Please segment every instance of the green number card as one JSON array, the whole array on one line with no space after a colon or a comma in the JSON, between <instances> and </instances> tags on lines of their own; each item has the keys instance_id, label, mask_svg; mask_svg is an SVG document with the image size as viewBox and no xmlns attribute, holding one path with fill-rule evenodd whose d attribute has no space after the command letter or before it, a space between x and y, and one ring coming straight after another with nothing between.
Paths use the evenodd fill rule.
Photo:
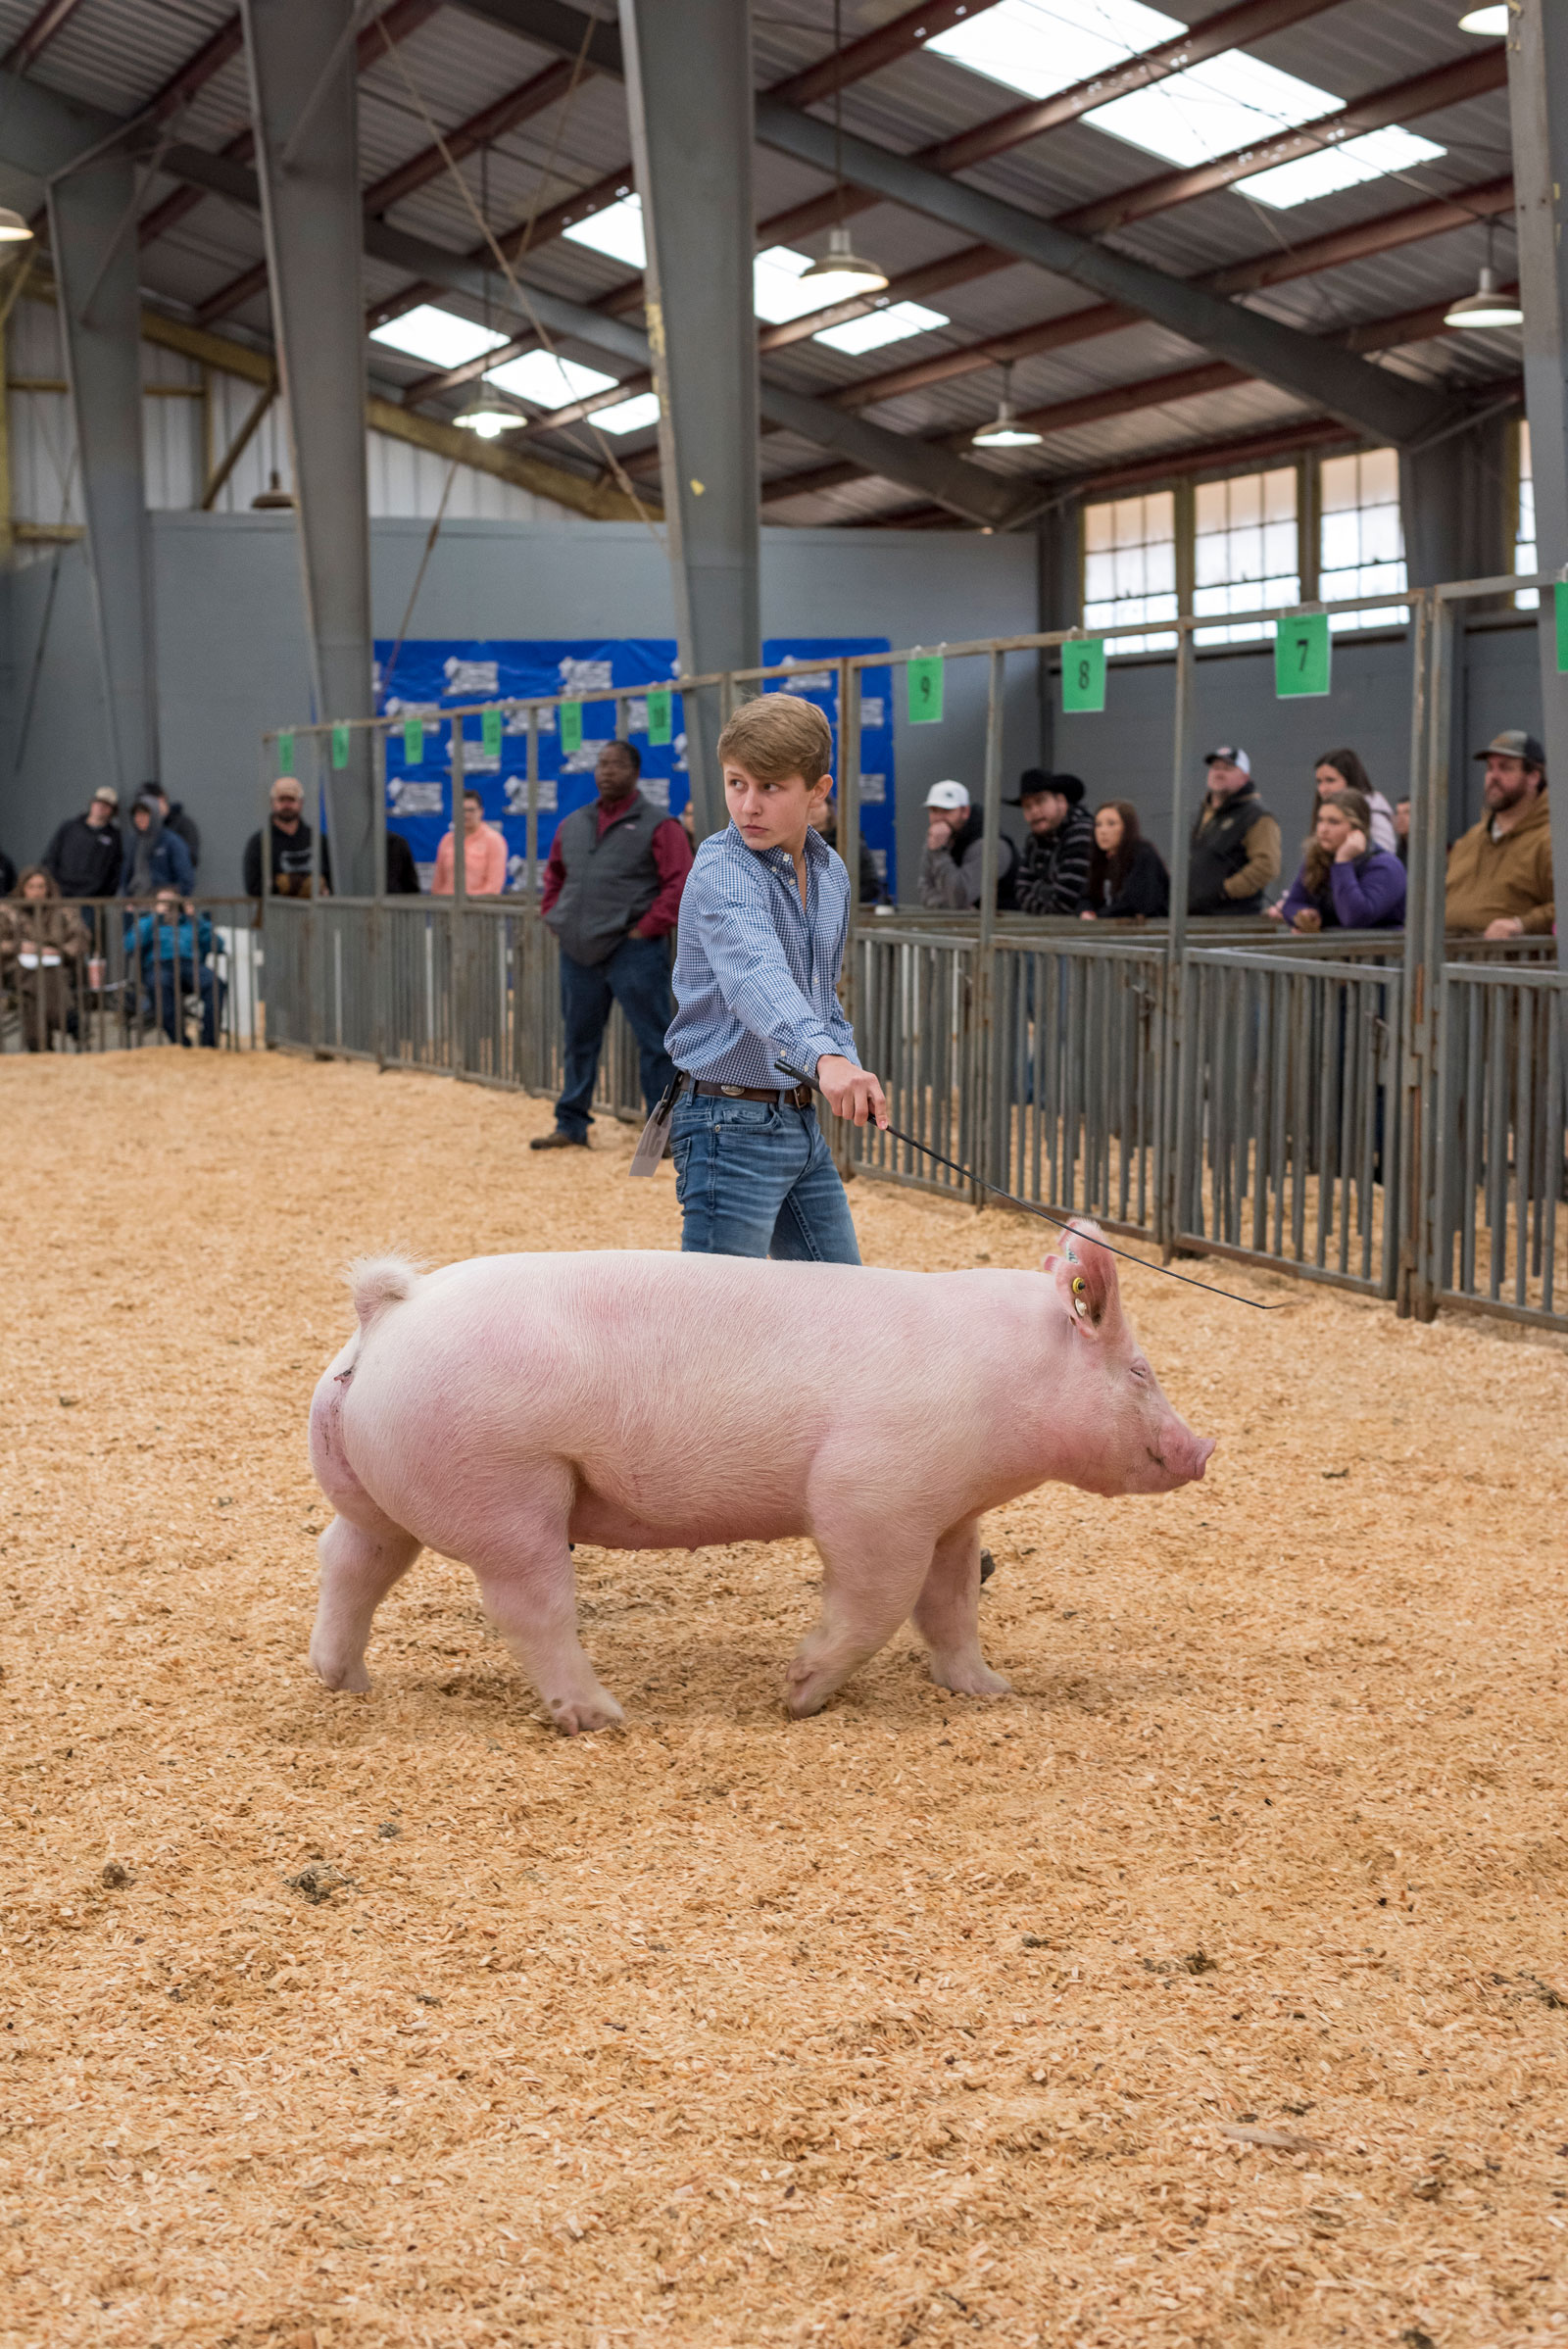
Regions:
<instances>
[{"instance_id":1,"label":"green number card","mask_svg":"<svg viewBox=\"0 0 1568 2349\"><path fill-rule=\"evenodd\" d=\"M582 706L580 702L568 701L560 705L559 723L559 737L562 751L569 757L580 749L583 740Z\"/></svg>"},{"instance_id":2,"label":"green number card","mask_svg":"<svg viewBox=\"0 0 1568 2349\"><path fill-rule=\"evenodd\" d=\"M1275 652L1276 695L1280 698L1327 696L1331 690L1331 639L1327 613L1302 613L1280 619L1276 625Z\"/></svg>"},{"instance_id":3,"label":"green number card","mask_svg":"<svg viewBox=\"0 0 1568 2349\"><path fill-rule=\"evenodd\" d=\"M1554 605L1556 651L1556 666L1559 673L1568 673L1568 583L1558 582L1554 587Z\"/></svg>"},{"instance_id":4,"label":"green number card","mask_svg":"<svg viewBox=\"0 0 1568 2349\"><path fill-rule=\"evenodd\" d=\"M944 714L944 662L941 656L913 656L906 664L909 723L941 722Z\"/></svg>"},{"instance_id":5,"label":"green number card","mask_svg":"<svg viewBox=\"0 0 1568 2349\"><path fill-rule=\"evenodd\" d=\"M481 736L484 753L488 757L499 757L502 748L503 730L503 713L499 707L490 706L484 709L481 715Z\"/></svg>"},{"instance_id":6,"label":"green number card","mask_svg":"<svg viewBox=\"0 0 1568 2349\"><path fill-rule=\"evenodd\" d=\"M331 759L333 767L340 770L348 766L350 754L351 729L347 723L334 723L331 730Z\"/></svg>"},{"instance_id":7,"label":"green number card","mask_svg":"<svg viewBox=\"0 0 1568 2349\"><path fill-rule=\"evenodd\" d=\"M1086 639L1067 642L1060 647L1061 664L1061 704L1064 713L1098 713L1105 710L1106 660L1104 640Z\"/></svg>"},{"instance_id":8,"label":"green number card","mask_svg":"<svg viewBox=\"0 0 1568 2349\"><path fill-rule=\"evenodd\" d=\"M277 739L277 758L279 774L293 776L295 764L295 738L293 730L279 732Z\"/></svg>"},{"instance_id":9,"label":"green number card","mask_svg":"<svg viewBox=\"0 0 1568 2349\"><path fill-rule=\"evenodd\" d=\"M648 741L653 748L670 745L672 738L672 693L668 687L651 689L647 698L648 727Z\"/></svg>"},{"instance_id":10,"label":"green number card","mask_svg":"<svg viewBox=\"0 0 1568 2349\"><path fill-rule=\"evenodd\" d=\"M403 723L402 729L405 765L414 765L422 762L424 728L422 718L409 717Z\"/></svg>"}]
</instances>

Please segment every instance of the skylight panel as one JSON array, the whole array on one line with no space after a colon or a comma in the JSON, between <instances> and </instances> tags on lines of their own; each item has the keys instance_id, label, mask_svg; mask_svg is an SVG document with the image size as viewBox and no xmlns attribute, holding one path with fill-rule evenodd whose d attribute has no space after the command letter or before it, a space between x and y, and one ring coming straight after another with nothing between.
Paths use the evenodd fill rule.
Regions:
<instances>
[{"instance_id":1,"label":"skylight panel","mask_svg":"<svg viewBox=\"0 0 1568 2349\"><path fill-rule=\"evenodd\" d=\"M800 283L804 273L810 266L810 257L786 247L776 246L757 254L754 264L754 313L767 323L781 323L825 307L823 297L815 282Z\"/></svg>"},{"instance_id":2,"label":"skylight panel","mask_svg":"<svg viewBox=\"0 0 1568 2349\"><path fill-rule=\"evenodd\" d=\"M1083 120L1180 168L1195 166L1342 109L1340 99L1243 51L1232 50L1091 111Z\"/></svg>"},{"instance_id":3,"label":"skylight panel","mask_svg":"<svg viewBox=\"0 0 1568 2349\"><path fill-rule=\"evenodd\" d=\"M443 369L459 367L502 346L509 338L433 305L420 305L371 331L370 338L389 348Z\"/></svg>"},{"instance_id":4,"label":"skylight panel","mask_svg":"<svg viewBox=\"0 0 1568 2349\"><path fill-rule=\"evenodd\" d=\"M1001 0L999 4L932 38L924 46L989 79L1033 99L1043 99L1176 36L1187 28L1182 22L1136 0Z\"/></svg>"},{"instance_id":5,"label":"skylight panel","mask_svg":"<svg viewBox=\"0 0 1568 2349\"><path fill-rule=\"evenodd\" d=\"M638 271L646 269L646 247L640 196L633 193L562 231L564 238L594 250Z\"/></svg>"},{"instance_id":6,"label":"skylight panel","mask_svg":"<svg viewBox=\"0 0 1568 2349\"><path fill-rule=\"evenodd\" d=\"M1439 159L1446 152L1442 146L1398 126L1391 126L1296 159L1234 183L1234 191L1277 209L1287 209L1368 180Z\"/></svg>"},{"instance_id":7,"label":"skylight panel","mask_svg":"<svg viewBox=\"0 0 1568 2349\"><path fill-rule=\"evenodd\" d=\"M657 423L660 416L660 405L657 395L650 391L595 413L593 420L598 426L616 436L651 427Z\"/></svg>"},{"instance_id":8,"label":"skylight panel","mask_svg":"<svg viewBox=\"0 0 1568 2349\"><path fill-rule=\"evenodd\" d=\"M905 301L878 309L818 332L811 339L844 353L856 356L951 323L947 318L914 302Z\"/></svg>"},{"instance_id":9,"label":"skylight panel","mask_svg":"<svg viewBox=\"0 0 1568 2349\"><path fill-rule=\"evenodd\" d=\"M615 378L600 370L536 349L505 363L489 372L487 380L519 398L551 411L595 393L614 388Z\"/></svg>"}]
</instances>

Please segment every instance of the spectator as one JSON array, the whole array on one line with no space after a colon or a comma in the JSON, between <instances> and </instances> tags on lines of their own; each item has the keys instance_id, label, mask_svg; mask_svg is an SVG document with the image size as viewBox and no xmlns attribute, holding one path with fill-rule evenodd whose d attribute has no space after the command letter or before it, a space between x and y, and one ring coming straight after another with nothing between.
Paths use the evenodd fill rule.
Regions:
<instances>
[{"instance_id":1,"label":"spectator","mask_svg":"<svg viewBox=\"0 0 1568 2349\"><path fill-rule=\"evenodd\" d=\"M1315 767L1316 799L1313 814L1314 826L1317 807L1325 798L1348 791L1359 794L1370 809L1371 827L1369 838L1373 847L1392 853L1397 853L1397 836L1394 810L1384 795L1373 788L1363 762L1353 748L1330 751L1319 758Z\"/></svg>"},{"instance_id":2,"label":"spectator","mask_svg":"<svg viewBox=\"0 0 1568 2349\"><path fill-rule=\"evenodd\" d=\"M875 905L889 902L887 890L878 871L871 853L862 834L858 846L858 903L865 905ZM830 798L818 815L811 819L814 827L829 846L837 850L837 817L836 799Z\"/></svg>"},{"instance_id":3,"label":"spectator","mask_svg":"<svg viewBox=\"0 0 1568 2349\"><path fill-rule=\"evenodd\" d=\"M119 882L119 894L133 900L151 899L159 888L167 884L186 896L194 886L194 873L186 844L178 835L165 828L157 798L150 792L139 793L131 808L131 833L126 842Z\"/></svg>"},{"instance_id":4,"label":"spectator","mask_svg":"<svg viewBox=\"0 0 1568 2349\"><path fill-rule=\"evenodd\" d=\"M54 879L63 898L70 900L111 897L118 891L124 848L117 819L119 797L115 788L105 785L96 788L83 815L65 820L54 833L41 858L42 869Z\"/></svg>"},{"instance_id":5,"label":"spectator","mask_svg":"<svg viewBox=\"0 0 1568 2349\"><path fill-rule=\"evenodd\" d=\"M1282 864L1279 823L1258 798L1248 752L1228 745L1206 755L1207 792L1192 834L1188 911L1192 915L1250 915L1262 911L1265 893L1278 878Z\"/></svg>"},{"instance_id":6,"label":"spectator","mask_svg":"<svg viewBox=\"0 0 1568 2349\"><path fill-rule=\"evenodd\" d=\"M389 827L386 834L385 886L387 895L416 895L421 893L421 883L412 848L405 834Z\"/></svg>"},{"instance_id":7,"label":"spectator","mask_svg":"<svg viewBox=\"0 0 1568 2349\"><path fill-rule=\"evenodd\" d=\"M1034 915L1073 915L1083 907L1094 845L1094 825L1082 804L1086 788L1077 776L1032 768L1021 773L1017 798L1007 803L1021 807L1030 835L1019 861L1015 897L1018 910Z\"/></svg>"},{"instance_id":8,"label":"spectator","mask_svg":"<svg viewBox=\"0 0 1568 2349\"><path fill-rule=\"evenodd\" d=\"M142 1016L149 1024L155 1019L172 1042L186 1047L185 1001L192 994L201 997L201 1046L216 1049L218 1020L225 989L212 963L213 927L205 911L196 917L178 890L166 884L157 890L154 910L136 915L127 930L127 953L137 964L143 988Z\"/></svg>"},{"instance_id":9,"label":"spectator","mask_svg":"<svg viewBox=\"0 0 1568 2349\"><path fill-rule=\"evenodd\" d=\"M1169 910L1169 875L1155 848L1142 837L1138 814L1129 802L1108 802L1096 810L1093 826L1094 840L1083 919L1145 919L1165 917Z\"/></svg>"},{"instance_id":10,"label":"spectator","mask_svg":"<svg viewBox=\"0 0 1568 2349\"><path fill-rule=\"evenodd\" d=\"M40 865L24 868L16 889L0 906L0 982L8 992L15 989L26 1051L49 1051L53 1035L68 1028L72 1017L73 978L88 941L79 915L64 902L54 875Z\"/></svg>"},{"instance_id":11,"label":"spectator","mask_svg":"<svg viewBox=\"0 0 1568 2349\"><path fill-rule=\"evenodd\" d=\"M282 775L273 782L270 792L270 893L280 897L309 898L313 891L313 830L303 819L304 790L297 779ZM262 834L259 829L247 842L243 857L243 880L246 893L255 899L263 896ZM330 843L323 837L320 844L320 874L323 894L331 894Z\"/></svg>"},{"instance_id":12,"label":"spectator","mask_svg":"<svg viewBox=\"0 0 1568 2349\"><path fill-rule=\"evenodd\" d=\"M1348 929L1398 928L1404 919L1406 872L1396 856L1369 842L1370 810L1362 794L1347 789L1320 800L1313 832L1305 844L1302 865L1280 906L1269 910L1302 934L1340 927Z\"/></svg>"},{"instance_id":13,"label":"spectator","mask_svg":"<svg viewBox=\"0 0 1568 2349\"><path fill-rule=\"evenodd\" d=\"M928 834L918 892L921 906L960 909L978 907L981 893L983 857L983 812L972 807L967 787L953 779L935 783L927 793ZM1010 842L1004 835L998 839L998 906L1011 907L1016 856Z\"/></svg>"},{"instance_id":14,"label":"spectator","mask_svg":"<svg viewBox=\"0 0 1568 2349\"><path fill-rule=\"evenodd\" d=\"M184 808L182 803L171 803L162 783L154 781L142 786L143 796L150 795L155 799L166 829L177 835L184 843L189 856L193 875L199 867L201 855L201 833L195 821Z\"/></svg>"},{"instance_id":15,"label":"spectator","mask_svg":"<svg viewBox=\"0 0 1568 2349\"><path fill-rule=\"evenodd\" d=\"M1394 821L1396 837L1396 851L1401 862L1407 866L1409 858L1411 802L1406 794L1396 801L1394 808Z\"/></svg>"},{"instance_id":16,"label":"spectator","mask_svg":"<svg viewBox=\"0 0 1568 2349\"><path fill-rule=\"evenodd\" d=\"M465 873L467 896L499 895L504 891L508 864L506 845L501 833L484 823L482 794L470 787L464 792ZM454 834L450 829L439 845L431 893L450 897L455 891Z\"/></svg>"},{"instance_id":17,"label":"spectator","mask_svg":"<svg viewBox=\"0 0 1568 2349\"><path fill-rule=\"evenodd\" d=\"M17 886L17 869L14 862L4 851L0 849L0 898L11 897Z\"/></svg>"},{"instance_id":18,"label":"spectator","mask_svg":"<svg viewBox=\"0 0 1568 2349\"><path fill-rule=\"evenodd\" d=\"M546 867L539 910L559 938L565 1077L552 1134L532 1140L532 1150L586 1147L602 1042L612 1003L618 1002L638 1042L643 1092L651 1113L675 1073L663 1038L674 1017L667 940L677 921L682 892L692 865L692 850L682 826L639 792L640 757L631 744L612 739L601 748L596 764L597 803L577 809L558 823Z\"/></svg>"},{"instance_id":19,"label":"spectator","mask_svg":"<svg viewBox=\"0 0 1568 2349\"><path fill-rule=\"evenodd\" d=\"M1552 934L1555 924L1552 864L1544 751L1538 740L1521 729L1500 732L1477 758L1487 762L1483 793L1488 814L1449 848L1447 864L1446 925L1449 931L1494 939Z\"/></svg>"}]
</instances>

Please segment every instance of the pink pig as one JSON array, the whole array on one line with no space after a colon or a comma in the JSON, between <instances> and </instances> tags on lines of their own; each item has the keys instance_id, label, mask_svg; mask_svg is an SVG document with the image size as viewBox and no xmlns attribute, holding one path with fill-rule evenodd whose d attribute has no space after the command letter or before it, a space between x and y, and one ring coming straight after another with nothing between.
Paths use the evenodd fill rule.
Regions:
<instances>
[{"instance_id":1,"label":"pink pig","mask_svg":"<svg viewBox=\"0 0 1568 2349\"><path fill-rule=\"evenodd\" d=\"M1122 1312L1114 1256L1079 1224L1039 1273L977 1270L938 1274L648 1251L516 1255L470 1259L423 1276L395 1256L362 1261L350 1274L360 1327L318 1385L311 1416L312 1466L337 1516L318 1543L322 1575L310 1660L329 1688L367 1690L365 1649L376 1606L425 1544L472 1568L490 1617L564 1733L597 1730L623 1718L578 1641L571 1542L636 1550L812 1537L824 1562L821 1613L788 1666L786 1703L794 1715L813 1714L912 1615L938 1685L966 1695L1000 1696L1009 1685L983 1660L978 1626L980 1515L1054 1479L1102 1494L1168 1492L1201 1476L1214 1444L1191 1432L1167 1401Z\"/></svg>"}]
</instances>

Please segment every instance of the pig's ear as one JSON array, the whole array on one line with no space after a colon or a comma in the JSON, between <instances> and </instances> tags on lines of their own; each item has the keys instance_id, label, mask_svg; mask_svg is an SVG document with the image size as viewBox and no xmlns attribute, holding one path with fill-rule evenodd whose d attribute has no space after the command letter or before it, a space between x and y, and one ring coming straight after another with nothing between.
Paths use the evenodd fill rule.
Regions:
<instances>
[{"instance_id":1,"label":"pig's ear","mask_svg":"<svg viewBox=\"0 0 1568 2349\"><path fill-rule=\"evenodd\" d=\"M1044 1269L1054 1272L1057 1292L1076 1325L1086 1334L1098 1334L1119 1310L1119 1292L1114 1255L1095 1239L1080 1231L1069 1232L1062 1254L1047 1256Z\"/></svg>"}]
</instances>

